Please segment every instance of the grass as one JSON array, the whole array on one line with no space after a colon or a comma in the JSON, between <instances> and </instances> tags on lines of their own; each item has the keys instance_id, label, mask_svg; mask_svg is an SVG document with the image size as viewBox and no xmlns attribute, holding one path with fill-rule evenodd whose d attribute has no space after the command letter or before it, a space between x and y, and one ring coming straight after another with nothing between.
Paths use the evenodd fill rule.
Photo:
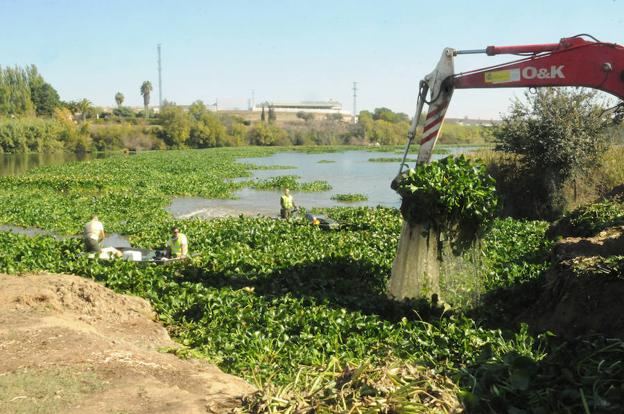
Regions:
<instances>
[{"instance_id":1,"label":"grass","mask_svg":"<svg viewBox=\"0 0 624 414\"><path fill-rule=\"evenodd\" d=\"M35 369L6 373L0 376L0 413L13 414L50 414L62 412L70 406L80 401L90 394L102 390L105 386L103 381L95 374L91 372L78 372L72 371L68 368L54 368L52 369Z\"/></svg>"}]
</instances>

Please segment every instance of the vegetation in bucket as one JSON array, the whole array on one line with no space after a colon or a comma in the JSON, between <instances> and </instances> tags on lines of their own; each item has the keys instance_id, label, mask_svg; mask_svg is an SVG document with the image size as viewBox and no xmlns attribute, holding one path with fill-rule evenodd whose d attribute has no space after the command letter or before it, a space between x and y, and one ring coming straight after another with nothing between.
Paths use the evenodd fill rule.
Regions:
<instances>
[{"instance_id":1,"label":"vegetation in bucket","mask_svg":"<svg viewBox=\"0 0 624 414\"><path fill-rule=\"evenodd\" d=\"M459 253L472 244L479 234L485 230L494 218L498 205L498 199L495 191L494 180L487 173L483 164L467 160L464 156L450 157L428 164L421 164L403 174L393 187L402 196L401 212L404 219L411 224L422 224L432 229L449 241L455 253Z\"/></svg>"}]
</instances>

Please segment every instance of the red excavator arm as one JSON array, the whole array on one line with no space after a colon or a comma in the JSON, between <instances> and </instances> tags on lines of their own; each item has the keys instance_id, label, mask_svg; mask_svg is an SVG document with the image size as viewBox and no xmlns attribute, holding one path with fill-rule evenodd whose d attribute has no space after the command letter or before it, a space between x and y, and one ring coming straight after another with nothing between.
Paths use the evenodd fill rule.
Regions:
<instances>
[{"instance_id":1,"label":"red excavator arm","mask_svg":"<svg viewBox=\"0 0 624 414\"><path fill-rule=\"evenodd\" d=\"M454 89L562 86L578 86L595 88L609 93L624 100L624 47L618 44L601 42L593 38L587 40L580 36L560 39L560 43L496 47L490 46L482 50L469 50L461 51L448 48L444 50L436 69L421 81L416 114L410 128L405 155L414 139L416 129L424 103L429 103L429 108L425 121L417 163L429 162L436 142ZM512 54L525 56L521 59L507 63L457 74L453 70L453 59L456 55L484 53L490 56L502 54ZM402 163L399 174L405 164ZM427 102L428 91L430 96Z\"/></svg>"}]
</instances>

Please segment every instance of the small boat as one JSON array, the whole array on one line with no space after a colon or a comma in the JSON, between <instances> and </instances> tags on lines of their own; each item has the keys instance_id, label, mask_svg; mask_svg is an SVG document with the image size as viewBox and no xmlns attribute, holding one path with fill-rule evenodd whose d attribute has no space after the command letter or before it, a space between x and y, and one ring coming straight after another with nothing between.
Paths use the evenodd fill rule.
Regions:
<instances>
[{"instance_id":1,"label":"small boat","mask_svg":"<svg viewBox=\"0 0 624 414\"><path fill-rule=\"evenodd\" d=\"M167 263L185 260L189 257L173 258L166 258L166 250L153 250L130 247L124 246L126 247L106 247L102 248L99 254L93 253L89 253L88 257L93 259L97 258L101 260L111 260L118 259L135 262L150 263L162 264Z\"/></svg>"},{"instance_id":2,"label":"small boat","mask_svg":"<svg viewBox=\"0 0 624 414\"><path fill-rule=\"evenodd\" d=\"M336 221L332 219L322 215L318 215L309 213L305 213L305 217L311 224L319 226L319 228L330 230L339 229L341 225Z\"/></svg>"}]
</instances>

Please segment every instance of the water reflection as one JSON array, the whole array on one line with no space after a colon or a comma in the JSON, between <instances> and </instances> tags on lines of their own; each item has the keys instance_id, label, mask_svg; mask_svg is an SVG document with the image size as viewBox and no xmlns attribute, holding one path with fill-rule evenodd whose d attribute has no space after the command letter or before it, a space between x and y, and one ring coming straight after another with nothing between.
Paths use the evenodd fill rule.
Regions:
<instances>
[{"instance_id":1,"label":"water reflection","mask_svg":"<svg viewBox=\"0 0 624 414\"><path fill-rule=\"evenodd\" d=\"M56 152L54 153L42 153L20 154L4 154L1 156L0 171L0 175L5 176L22 174L34 168L52 165L58 165L76 161L83 161L102 158L106 158L118 154L114 153L85 153L81 154L64 152Z\"/></svg>"}]
</instances>

